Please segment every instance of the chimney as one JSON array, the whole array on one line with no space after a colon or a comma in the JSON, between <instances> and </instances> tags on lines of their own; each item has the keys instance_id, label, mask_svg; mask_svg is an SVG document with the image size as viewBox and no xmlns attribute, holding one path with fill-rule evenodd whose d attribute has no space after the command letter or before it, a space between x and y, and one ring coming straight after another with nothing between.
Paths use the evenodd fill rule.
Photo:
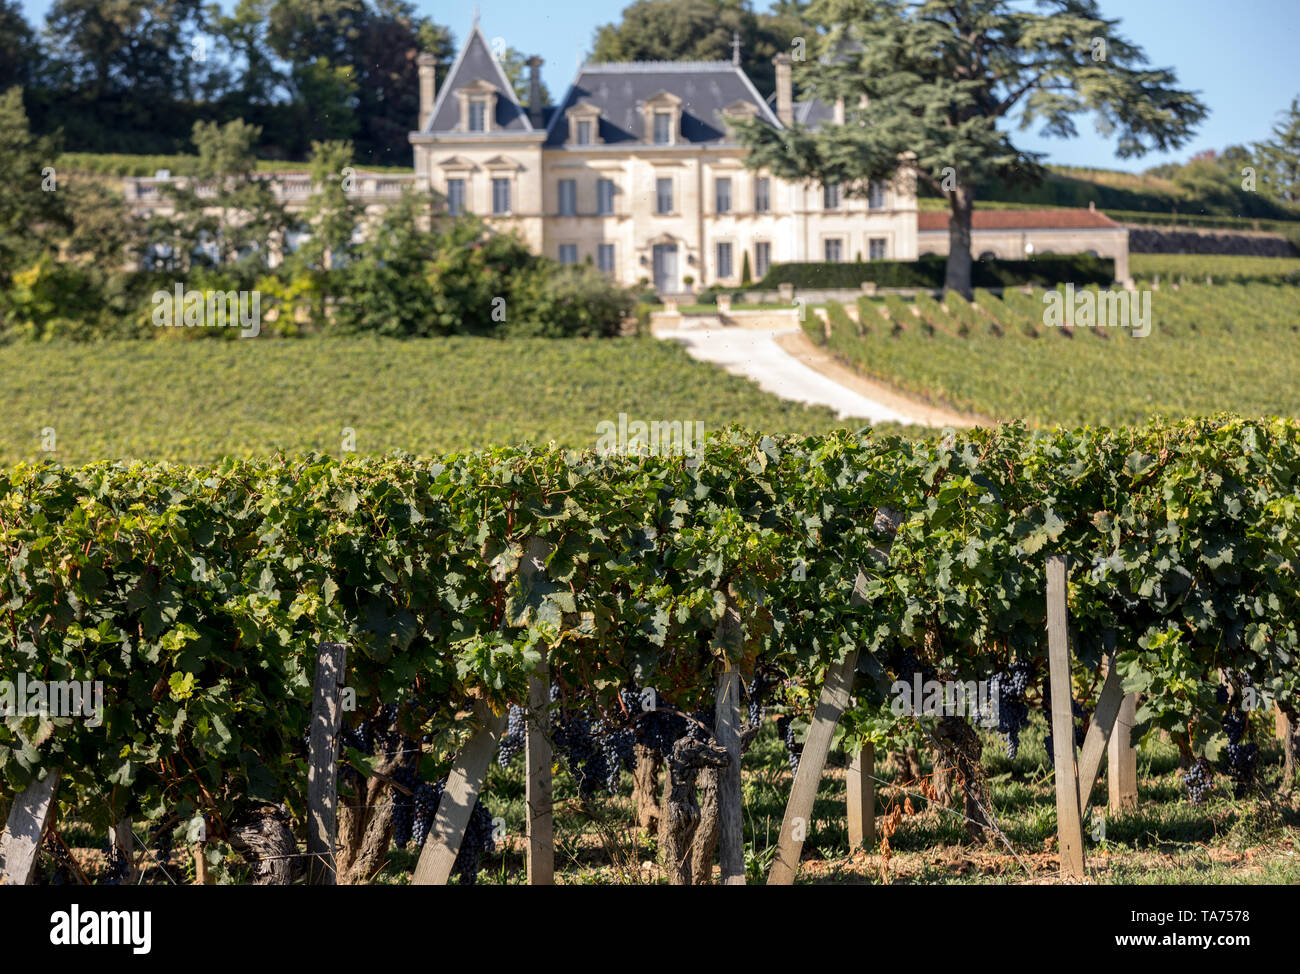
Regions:
<instances>
[{"instance_id":1,"label":"chimney","mask_svg":"<svg viewBox=\"0 0 1300 974\"><path fill-rule=\"evenodd\" d=\"M438 60L436 56L425 51L418 56L417 61L419 76L419 103L418 130L423 130L430 121L435 101L436 89L436 68L438 64Z\"/></svg>"},{"instance_id":2,"label":"chimney","mask_svg":"<svg viewBox=\"0 0 1300 974\"><path fill-rule=\"evenodd\" d=\"M778 118L783 125L790 125L793 121L792 76L792 59L789 53L779 53L773 59L776 69L776 88L777 104L776 113Z\"/></svg>"},{"instance_id":3,"label":"chimney","mask_svg":"<svg viewBox=\"0 0 1300 974\"><path fill-rule=\"evenodd\" d=\"M534 127L539 128L543 125L543 110L540 73L540 68L544 60L538 56L534 55L526 62L530 70L529 101L528 109L530 121Z\"/></svg>"}]
</instances>

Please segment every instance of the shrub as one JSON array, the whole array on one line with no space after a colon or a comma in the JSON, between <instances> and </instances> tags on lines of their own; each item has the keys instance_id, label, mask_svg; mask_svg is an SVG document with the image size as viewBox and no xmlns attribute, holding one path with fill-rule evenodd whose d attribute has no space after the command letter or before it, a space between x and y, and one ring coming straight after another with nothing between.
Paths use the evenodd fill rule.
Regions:
<instances>
[{"instance_id":1,"label":"shrub","mask_svg":"<svg viewBox=\"0 0 1300 974\"><path fill-rule=\"evenodd\" d=\"M873 282L882 287L941 288L945 280L946 256L926 255L912 261L834 262L805 262L774 265L760 283L760 287L772 291L785 282L799 288L858 288L863 282ZM1044 255L1031 260L1003 260L977 261L972 263L972 285L976 287L1020 286L1026 284L1052 285L1061 282L1107 286L1114 281L1114 260L1083 254L1071 255Z\"/></svg>"},{"instance_id":2,"label":"shrub","mask_svg":"<svg viewBox=\"0 0 1300 974\"><path fill-rule=\"evenodd\" d=\"M540 257L529 272L519 276L513 285L509 301L505 332L512 336L551 337L611 337L619 334L623 320L633 313L635 302L631 293L610 281L606 276L587 265L559 265Z\"/></svg>"}]
</instances>

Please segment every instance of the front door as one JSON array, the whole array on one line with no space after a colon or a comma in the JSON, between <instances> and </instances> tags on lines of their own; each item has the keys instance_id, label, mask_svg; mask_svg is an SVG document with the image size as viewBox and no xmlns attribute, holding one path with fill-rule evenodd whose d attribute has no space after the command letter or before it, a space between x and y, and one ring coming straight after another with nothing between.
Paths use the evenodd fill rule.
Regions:
<instances>
[{"instance_id":1,"label":"front door","mask_svg":"<svg viewBox=\"0 0 1300 974\"><path fill-rule=\"evenodd\" d=\"M680 288L678 279L677 256L677 246L673 244L655 244L653 248L653 262L654 284L656 291L660 293L677 293Z\"/></svg>"}]
</instances>

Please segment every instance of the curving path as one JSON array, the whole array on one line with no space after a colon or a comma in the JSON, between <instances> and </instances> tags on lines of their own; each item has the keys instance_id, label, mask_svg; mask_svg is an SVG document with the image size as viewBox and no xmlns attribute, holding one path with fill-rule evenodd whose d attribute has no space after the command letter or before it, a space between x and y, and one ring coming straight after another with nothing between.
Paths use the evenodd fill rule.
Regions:
<instances>
[{"instance_id":1,"label":"curving path","mask_svg":"<svg viewBox=\"0 0 1300 974\"><path fill-rule=\"evenodd\" d=\"M873 423L888 422L934 426L969 427L979 419L913 401L883 385L865 378L837 363L831 355L813 345L798 327L769 329L717 326L657 331L657 337L682 342L692 357L722 365L730 372L751 378L765 391L786 399L825 406L835 410L839 418L861 418Z\"/></svg>"}]
</instances>

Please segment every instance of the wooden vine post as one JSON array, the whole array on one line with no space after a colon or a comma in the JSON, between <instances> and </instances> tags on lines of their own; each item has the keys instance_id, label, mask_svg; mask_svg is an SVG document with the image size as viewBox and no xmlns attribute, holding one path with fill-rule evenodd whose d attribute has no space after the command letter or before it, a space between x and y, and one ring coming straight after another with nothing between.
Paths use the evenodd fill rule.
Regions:
<instances>
[{"instance_id":1,"label":"wooden vine post","mask_svg":"<svg viewBox=\"0 0 1300 974\"><path fill-rule=\"evenodd\" d=\"M847 816L849 849L867 849L873 846L876 840L875 830L874 747L873 743L866 743L852 760L847 773Z\"/></svg>"},{"instance_id":2,"label":"wooden vine post","mask_svg":"<svg viewBox=\"0 0 1300 974\"><path fill-rule=\"evenodd\" d=\"M309 746L307 847L308 883L315 885L337 885L336 852L337 818L337 777L338 741L342 718L342 692L346 677L346 643L322 643L318 648L314 681Z\"/></svg>"},{"instance_id":3,"label":"wooden vine post","mask_svg":"<svg viewBox=\"0 0 1300 974\"><path fill-rule=\"evenodd\" d=\"M1067 587L1067 560L1063 555L1048 556L1046 564L1047 588L1047 618L1052 720L1058 824L1058 839L1061 874L1063 878L1080 880L1086 877L1079 778L1076 762L1068 632Z\"/></svg>"},{"instance_id":4,"label":"wooden vine post","mask_svg":"<svg viewBox=\"0 0 1300 974\"><path fill-rule=\"evenodd\" d=\"M1116 812L1138 802L1137 765L1137 749L1132 743L1131 736L1133 727L1136 723L1137 693L1130 693L1125 695L1119 710L1115 728L1109 743L1108 768L1109 809Z\"/></svg>"},{"instance_id":5,"label":"wooden vine post","mask_svg":"<svg viewBox=\"0 0 1300 974\"><path fill-rule=\"evenodd\" d=\"M850 650L843 661L830 667L820 695L799 763L779 834L777 849L767 882L769 886L792 885L798 868L803 844L810 826L816 794L830 748L836 724L849 703L859 649Z\"/></svg>"},{"instance_id":6,"label":"wooden vine post","mask_svg":"<svg viewBox=\"0 0 1300 974\"><path fill-rule=\"evenodd\" d=\"M550 740L549 689L549 668L544 660L530 679L525 735L527 834L527 878L529 885L554 885L554 844L552 798L552 749Z\"/></svg>"},{"instance_id":7,"label":"wooden vine post","mask_svg":"<svg viewBox=\"0 0 1300 974\"><path fill-rule=\"evenodd\" d=\"M717 802L718 806L720 879L722 885L745 885L741 762L742 758L739 703L741 684L739 673L729 666L719 675L716 695L715 736L719 745L726 749L731 761L727 766L718 770Z\"/></svg>"},{"instance_id":8,"label":"wooden vine post","mask_svg":"<svg viewBox=\"0 0 1300 974\"><path fill-rule=\"evenodd\" d=\"M847 652L842 662L830 666L817 704L784 815L775 856L767 880L769 886L792 885L799 865L802 848L811 820L817 790L830 749L836 724L849 705L860 649L855 647ZM866 577L859 571L851 600L852 604L865 605Z\"/></svg>"},{"instance_id":9,"label":"wooden vine post","mask_svg":"<svg viewBox=\"0 0 1300 974\"><path fill-rule=\"evenodd\" d=\"M412 879L412 885L446 885L450 877L490 762L496 752L499 740L505 728L506 717L494 715L486 701L478 700L474 707L478 727L454 761L430 831Z\"/></svg>"},{"instance_id":10,"label":"wooden vine post","mask_svg":"<svg viewBox=\"0 0 1300 974\"><path fill-rule=\"evenodd\" d=\"M30 885L34 876L40 848L54 808L54 800L61 773L55 769L48 772L45 778L30 785L15 798L9 812L4 832L0 837L0 885Z\"/></svg>"},{"instance_id":11,"label":"wooden vine post","mask_svg":"<svg viewBox=\"0 0 1300 974\"><path fill-rule=\"evenodd\" d=\"M550 686L548 661L544 658L534 673L529 677L527 714L524 733L526 778L525 805L527 814L526 831L527 848L526 871L529 885L554 885L554 839L552 777L553 756L550 734ZM553 544L535 536L528 539L524 555L519 564L519 575L522 583L530 587L539 576L544 577L545 562L554 549Z\"/></svg>"}]
</instances>

